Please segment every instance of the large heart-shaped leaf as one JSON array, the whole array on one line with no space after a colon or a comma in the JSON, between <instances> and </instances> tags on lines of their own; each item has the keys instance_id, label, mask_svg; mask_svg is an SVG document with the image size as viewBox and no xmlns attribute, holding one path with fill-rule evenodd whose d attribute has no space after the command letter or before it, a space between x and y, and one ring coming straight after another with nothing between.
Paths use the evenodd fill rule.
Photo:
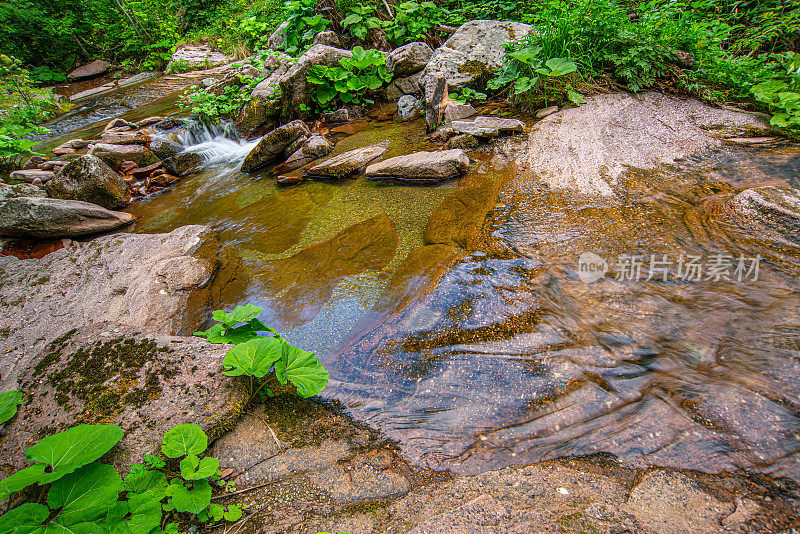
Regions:
<instances>
[{"instance_id":1,"label":"large heart-shaped leaf","mask_svg":"<svg viewBox=\"0 0 800 534\"><path fill-rule=\"evenodd\" d=\"M212 457L206 457L201 460L195 455L189 455L180 462L181 476L186 480L198 480L210 477L216 473L219 467L219 460Z\"/></svg>"},{"instance_id":2,"label":"large heart-shaped leaf","mask_svg":"<svg viewBox=\"0 0 800 534\"><path fill-rule=\"evenodd\" d=\"M96 460L111 449L123 436L123 430L118 425L87 425L83 424L43 439L37 444L27 449L28 460L46 465L45 472L39 479L39 483L53 482L83 466Z\"/></svg>"},{"instance_id":3,"label":"large heart-shaped leaf","mask_svg":"<svg viewBox=\"0 0 800 534\"><path fill-rule=\"evenodd\" d=\"M42 524L49 516L49 509L43 505L32 503L26 503L15 508L0 517L0 532L11 534L38 534L44 531Z\"/></svg>"},{"instance_id":4,"label":"large heart-shaped leaf","mask_svg":"<svg viewBox=\"0 0 800 534\"><path fill-rule=\"evenodd\" d=\"M207 436L199 425L192 423L187 423L175 427L165 433L162 442L162 452L169 458L177 458L185 455L202 453L207 449L208 443Z\"/></svg>"},{"instance_id":5,"label":"large heart-shaped leaf","mask_svg":"<svg viewBox=\"0 0 800 534\"><path fill-rule=\"evenodd\" d=\"M76 470L53 483L48 494L47 504L52 510L61 509L58 518L59 524L66 526L95 520L105 515L116 500L122 485L122 481L113 466L94 462Z\"/></svg>"},{"instance_id":6,"label":"large heart-shaped leaf","mask_svg":"<svg viewBox=\"0 0 800 534\"><path fill-rule=\"evenodd\" d=\"M276 361L281 358L283 347L280 339L269 337L260 337L235 346L223 357L224 374L231 376L251 375L260 378L266 376Z\"/></svg>"},{"instance_id":7,"label":"large heart-shaped leaf","mask_svg":"<svg viewBox=\"0 0 800 534\"><path fill-rule=\"evenodd\" d=\"M171 484L168 489L168 493L172 498L172 503L177 511L197 514L209 506L211 497L212 489L208 481L204 479L193 483L191 490L181 484Z\"/></svg>"},{"instance_id":8,"label":"large heart-shaped leaf","mask_svg":"<svg viewBox=\"0 0 800 534\"><path fill-rule=\"evenodd\" d=\"M215 321L222 323L229 327L232 327L240 323L247 322L258 317L263 310L263 308L250 304L237 306L229 314L221 310L214 311L212 315Z\"/></svg>"},{"instance_id":9,"label":"large heart-shaped leaf","mask_svg":"<svg viewBox=\"0 0 800 534\"><path fill-rule=\"evenodd\" d=\"M109 512L107 518L107 523L110 528L107 534L147 534L160 525L162 510L160 502L149 494L133 495L128 501L118 501Z\"/></svg>"},{"instance_id":10,"label":"large heart-shaped leaf","mask_svg":"<svg viewBox=\"0 0 800 534\"><path fill-rule=\"evenodd\" d=\"M24 396L19 390L11 390L0 394L0 423L4 423L13 417L17 411L17 406L21 403Z\"/></svg>"},{"instance_id":11,"label":"large heart-shaped leaf","mask_svg":"<svg viewBox=\"0 0 800 534\"><path fill-rule=\"evenodd\" d=\"M165 496L165 492L168 484L166 477L162 472L155 470L148 470L139 466L136 468L132 468L130 472L124 480L124 488L130 492L141 495L150 494L155 500L159 501Z\"/></svg>"},{"instance_id":12,"label":"large heart-shaped leaf","mask_svg":"<svg viewBox=\"0 0 800 534\"><path fill-rule=\"evenodd\" d=\"M327 385L329 378L329 374L315 355L292 346L284 342L285 352L285 358L281 360L280 365L276 364L276 376L282 384L286 384L288 379L296 388L299 396L307 398L320 393Z\"/></svg>"}]
</instances>

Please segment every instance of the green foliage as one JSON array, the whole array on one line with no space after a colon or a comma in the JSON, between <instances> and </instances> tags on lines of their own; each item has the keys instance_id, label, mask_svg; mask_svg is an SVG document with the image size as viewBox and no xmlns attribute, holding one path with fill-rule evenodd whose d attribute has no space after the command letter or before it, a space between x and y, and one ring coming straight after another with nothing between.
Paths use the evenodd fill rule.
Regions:
<instances>
[{"instance_id":1,"label":"green foliage","mask_svg":"<svg viewBox=\"0 0 800 534\"><path fill-rule=\"evenodd\" d=\"M113 466L95 462L97 458L109 450L122 436L122 430L115 425L81 425L45 438L28 450L28 459L37 463L1 481L4 498L35 483L50 483L45 505L29 502L20 504L0 517L0 531L27 534L52 532L136 534L177 533L176 524L167 525L163 531L159 528L175 513L189 513L203 522L237 521L243 514L240 506L223 506L210 503L213 490L210 481L219 477L219 461L211 457L199 457L207 448L208 438L198 425L186 424L170 429L163 438L162 450L169 458L180 458L180 476L169 480L163 471L164 461L148 455L144 464L133 465L123 481Z\"/></svg>"},{"instance_id":2,"label":"green foliage","mask_svg":"<svg viewBox=\"0 0 800 534\"><path fill-rule=\"evenodd\" d=\"M563 77L577 71L577 65L572 60L556 57L544 59L540 56L544 50L541 46L534 44L537 36L533 35L507 46L506 61L503 68L498 75L487 83L488 89L497 90L510 86L512 95L519 97L527 95L532 106L535 94L541 89L547 103L548 91L547 83L548 79ZM567 98L582 98L568 85L562 90Z\"/></svg>"},{"instance_id":3,"label":"green foliage","mask_svg":"<svg viewBox=\"0 0 800 534\"><path fill-rule=\"evenodd\" d=\"M377 9L375 5L358 5L351 7L347 15L341 22L341 27L351 35L361 40L365 40L369 30L379 28L383 25L381 20L375 14Z\"/></svg>"},{"instance_id":4,"label":"green foliage","mask_svg":"<svg viewBox=\"0 0 800 534\"><path fill-rule=\"evenodd\" d=\"M385 64L385 56L382 52L375 50L366 50L358 46L353 48L353 58L344 58L339 61L340 65L336 67L328 67L324 65L314 65L308 70L307 77L308 82L317 86L312 94L312 98L322 110L331 109L337 106L339 102L347 104L351 103L360 104L373 102L366 96L370 93L378 90L391 80L391 74L387 72Z\"/></svg>"},{"instance_id":5,"label":"green foliage","mask_svg":"<svg viewBox=\"0 0 800 534\"><path fill-rule=\"evenodd\" d=\"M451 100L457 101L463 103L468 103L474 101L481 101L486 100L487 94L480 92L476 91L473 89L465 87L458 93L450 93Z\"/></svg>"},{"instance_id":6,"label":"green foliage","mask_svg":"<svg viewBox=\"0 0 800 534\"><path fill-rule=\"evenodd\" d=\"M257 388L252 390L253 397L274 377L280 384L285 386L291 383L299 396L307 398L319 394L326 386L330 376L316 356L291 345L273 329L265 326L258 318L263 309L249 304L244 306L237 306L232 312L214 311L213 318L218 322L206 331L194 333L213 343L231 343L236 345L229 350L223 359L224 374L231 376L247 376L263 380ZM273 332L273 337L258 336L258 332Z\"/></svg>"},{"instance_id":7,"label":"green foliage","mask_svg":"<svg viewBox=\"0 0 800 534\"><path fill-rule=\"evenodd\" d=\"M315 36L326 29L331 22L324 18L322 14L316 14L316 0L295 0L286 3L286 18L288 25L284 31L285 39L285 51L292 56L299 56L309 48Z\"/></svg>"},{"instance_id":8,"label":"green foliage","mask_svg":"<svg viewBox=\"0 0 800 534\"><path fill-rule=\"evenodd\" d=\"M785 75L780 79L763 82L750 88L756 100L767 105L770 111L775 110L771 121L772 125L792 130L796 132L800 131L800 53L791 52L780 56L782 64L785 68Z\"/></svg>"},{"instance_id":9,"label":"green foliage","mask_svg":"<svg viewBox=\"0 0 800 534\"><path fill-rule=\"evenodd\" d=\"M11 419L16 414L18 405L22 403L24 396L19 390L11 390L0 394L0 424L4 423Z\"/></svg>"},{"instance_id":10,"label":"green foliage","mask_svg":"<svg viewBox=\"0 0 800 534\"><path fill-rule=\"evenodd\" d=\"M416 41L427 41L430 35L435 34L434 27L440 24L449 24L458 25L464 22L464 17L457 13L453 13L430 1L419 2L413 1L406 1L395 6L395 18L384 25L388 39L398 45Z\"/></svg>"}]
</instances>

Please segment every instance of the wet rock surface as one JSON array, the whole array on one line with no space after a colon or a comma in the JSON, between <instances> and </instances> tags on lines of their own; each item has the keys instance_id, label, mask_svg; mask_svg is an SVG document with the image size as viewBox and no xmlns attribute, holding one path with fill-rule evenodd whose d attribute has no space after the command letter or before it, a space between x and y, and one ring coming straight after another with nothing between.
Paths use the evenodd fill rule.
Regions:
<instances>
[{"instance_id":1,"label":"wet rock surface","mask_svg":"<svg viewBox=\"0 0 800 534\"><path fill-rule=\"evenodd\" d=\"M98 205L110 209L124 207L130 200L130 194L128 186L117 173L97 157L90 155L85 155L68 162L46 186L47 193L50 198L82 201Z\"/></svg>"},{"instance_id":2,"label":"wet rock surface","mask_svg":"<svg viewBox=\"0 0 800 534\"><path fill-rule=\"evenodd\" d=\"M19 468L25 464L24 450L46 435L69 428L79 423L116 423L125 431L125 436L112 452L110 461L124 471L132 464L142 462L145 454L158 454L163 434L177 424L198 423L214 440L232 427L249 397L244 386L235 379L223 375L221 361L228 347L210 344L198 338L180 338L157 334L121 324L104 322L72 329L45 346L24 365L18 367L19 389L28 395L29 402L20 407L18 415L3 430L0 452L3 464Z\"/></svg>"},{"instance_id":3,"label":"wet rock surface","mask_svg":"<svg viewBox=\"0 0 800 534\"><path fill-rule=\"evenodd\" d=\"M381 181L396 181L412 183L434 183L456 177L466 172L469 167L469 159L463 151L458 149L433 152L419 152L402 156L393 157L371 165L366 170L366 178Z\"/></svg>"},{"instance_id":4,"label":"wet rock surface","mask_svg":"<svg viewBox=\"0 0 800 534\"><path fill-rule=\"evenodd\" d=\"M100 206L88 202L37 197L18 197L7 199L0 204L0 235L10 237L54 238L84 236L114 230L129 224L136 218L128 213L110 211Z\"/></svg>"},{"instance_id":5,"label":"wet rock surface","mask_svg":"<svg viewBox=\"0 0 800 534\"><path fill-rule=\"evenodd\" d=\"M40 259L18 259L12 256L0 256L0 272L4 281L0 291L0 329L4 335L0 341L5 348L2 355L0 372L5 390L15 386L17 372L28 365L46 343L70 330L95 322L111 321L128 324L161 334L190 334L203 324L209 307L207 287L215 272L218 243L209 228L201 226L186 226L167 234L120 234L102 237L86 243L72 242Z\"/></svg>"},{"instance_id":6,"label":"wet rock surface","mask_svg":"<svg viewBox=\"0 0 800 534\"><path fill-rule=\"evenodd\" d=\"M77 81L98 76L108 71L111 65L108 61L98 59L86 65L80 67L72 71L68 75L68 79L71 81Z\"/></svg>"},{"instance_id":7,"label":"wet rock surface","mask_svg":"<svg viewBox=\"0 0 800 534\"><path fill-rule=\"evenodd\" d=\"M388 147L386 142L377 144L345 152L335 156L319 164L312 167L305 172L309 177L339 179L364 172L369 163L379 158L388 151Z\"/></svg>"},{"instance_id":8,"label":"wet rock surface","mask_svg":"<svg viewBox=\"0 0 800 534\"><path fill-rule=\"evenodd\" d=\"M117 172L124 161L132 161L140 167L144 167L157 162L158 158L149 149L139 145L115 145L104 143L96 143L90 150L88 154L95 156L100 159Z\"/></svg>"},{"instance_id":9,"label":"wet rock surface","mask_svg":"<svg viewBox=\"0 0 800 534\"><path fill-rule=\"evenodd\" d=\"M252 149L243 162L241 168L243 172L248 172L259 168L271 162L286 151L294 143L300 138L304 139L310 135L310 131L303 121L299 120L295 120L273 130L261 138L258 144ZM295 150L290 150L288 154L292 154Z\"/></svg>"}]
</instances>

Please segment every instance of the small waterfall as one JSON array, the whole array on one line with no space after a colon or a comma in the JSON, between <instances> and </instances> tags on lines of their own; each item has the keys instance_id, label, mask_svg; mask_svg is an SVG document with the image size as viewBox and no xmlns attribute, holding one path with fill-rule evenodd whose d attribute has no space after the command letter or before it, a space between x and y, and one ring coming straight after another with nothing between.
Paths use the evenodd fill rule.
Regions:
<instances>
[{"instance_id":1,"label":"small waterfall","mask_svg":"<svg viewBox=\"0 0 800 534\"><path fill-rule=\"evenodd\" d=\"M223 167L231 170L239 168L243 160L256 145L259 140L247 141L241 139L233 124L229 122L223 123L213 123L193 122L175 134L177 142L184 147L184 151L200 154L203 158L207 167Z\"/></svg>"}]
</instances>

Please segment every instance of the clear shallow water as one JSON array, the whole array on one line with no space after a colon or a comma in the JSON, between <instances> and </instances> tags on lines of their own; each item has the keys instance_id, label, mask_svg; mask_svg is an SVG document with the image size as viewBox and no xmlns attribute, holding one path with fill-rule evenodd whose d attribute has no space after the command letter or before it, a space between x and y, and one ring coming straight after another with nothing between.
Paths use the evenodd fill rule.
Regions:
<instances>
[{"instance_id":1,"label":"clear shallow water","mask_svg":"<svg viewBox=\"0 0 800 534\"><path fill-rule=\"evenodd\" d=\"M740 469L800 479L800 327L797 249L755 237L720 207L739 190L768 183L797 185L800 151L797 147L764 150L728 149L676 168L627 175L626 194L617 199L589 199L543 189L534 181L511 180L511 167L490 166L491 154L479 152L468 176L436 187L397 187L356 179L279 188L268 168L250 177L235 170L249 146L219 139L194 144L210 160L205 172L180 182L173 190L131 205L129 210L139 216L134 232L164 232L186 224L207 224L219 231L223 263L212 292L216 308L251 302L266 308L261 318L299 346L318 353L332 375L325 395L342 401L354 415L399 440L408 459L439 469L473 472L561 456L610 451L632 465L666 465L712 471ZM608 259L623 254L763 256L759 280L746 282L661 280L617 281L611 275L588 286L577 276L577 256L588 250ZM342 132L334 154L389 138L392 156L427 148L418 124L364 123Z\"/></svg>"}]
</instances>

